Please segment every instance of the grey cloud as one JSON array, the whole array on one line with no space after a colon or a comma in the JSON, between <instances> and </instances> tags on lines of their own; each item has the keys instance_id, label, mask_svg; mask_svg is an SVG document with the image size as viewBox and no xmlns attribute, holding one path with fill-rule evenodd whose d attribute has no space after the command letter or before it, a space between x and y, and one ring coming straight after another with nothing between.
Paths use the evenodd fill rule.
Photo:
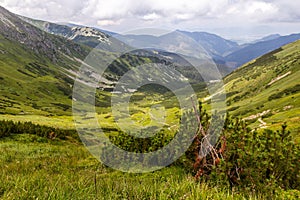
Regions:
<instances>
[{"instance_id":1,"label":"grey cloud","mask_svg":"<svg viewBox=\"0 0 300 200\"><path fill-rule=\"evenodd\" d=\"M300 1L294 0L203 0L199 1L193 0L130 0L89 0L85 1L79 0L28 0L24 1L18 0L0 0L1 5L19 14L34 18L58 22L70 22L89 25L98 25L105 29L116 30L132 29L142 27L168 27L176 29L180 27L184 29L191 27L209 27L212 29L222 28L234 25L237 26L243 26L246 24L250 26L257 26L272 23L277 25L282 22L289 22L291 27L299 22L300 16L299 12L300 6Z\"/></svg>"}]
</instances>

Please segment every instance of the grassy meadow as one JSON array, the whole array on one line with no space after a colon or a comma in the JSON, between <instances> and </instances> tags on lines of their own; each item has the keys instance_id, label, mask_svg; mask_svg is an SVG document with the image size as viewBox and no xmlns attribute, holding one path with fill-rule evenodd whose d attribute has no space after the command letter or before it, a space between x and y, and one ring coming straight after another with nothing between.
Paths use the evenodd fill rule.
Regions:
<instances>
[{"instance_id":1,"label":"grassy meadow","mask_svg":"<svg viewBox=\"0 0 300 200\"><path fill-rule=\"evenodd\" d=\"M219 187L218 184L212 185L202 182L196 182L193 176L177 166L168 167L156 172L143 174L129 174L116 171L104 166L95 159L78 141L70 140L63 141L58 139L52 140L33 135L21 134L0 139L0 199L100 199L192 199L268 199L258 194L257 195L234 192L225 187ZM282 199L289 197L296 199L296 191L281 191L281 193L276 194L271 198Z\"/></svg>"}]
</instances>

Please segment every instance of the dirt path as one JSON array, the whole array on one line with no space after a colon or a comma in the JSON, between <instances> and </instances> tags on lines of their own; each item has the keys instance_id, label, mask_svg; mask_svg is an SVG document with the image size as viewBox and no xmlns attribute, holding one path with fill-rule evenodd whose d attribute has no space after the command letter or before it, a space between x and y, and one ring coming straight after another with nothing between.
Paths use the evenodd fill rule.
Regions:
<instances>
[{"instance_id":1,"label":"dirt path","mask_svg":"<svg viewBox=\"0 0 300 200\"><path fill-rule=\"evenodd\" d=\"M267 110L263 111L263 112L252 115L245 118L243 119L246 120L250 120L255 119L259 117L261 117L269 113L270 112L272 111L270 110Z\"/></svg>"},{"instance_id":2,"label":"dirt path","mask_svg":"<svg viewBox=\"0 0 300 200\"><path fill-rule=\"evenodd\" d=\"M290 71L285 74L277 77L271 81L268 85L268 86L271 85L276 82L287 76L291 74L291 71Z\"/></svg>"}]
</instances>

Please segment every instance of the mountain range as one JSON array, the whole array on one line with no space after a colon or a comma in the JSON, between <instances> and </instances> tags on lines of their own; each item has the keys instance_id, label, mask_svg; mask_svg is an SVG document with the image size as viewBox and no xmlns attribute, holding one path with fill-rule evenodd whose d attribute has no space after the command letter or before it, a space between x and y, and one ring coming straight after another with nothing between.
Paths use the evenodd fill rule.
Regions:
<instances>
[{"instance_id":1,"label":"mountain range","mask_svg":"<svg viewBox=\"0 0 300 200\"><path fill-rule=\"evenodd\" d=\"M274 50L282 46L300 39L300 34L294 34L283 36L276 34L269 35L262 38L251 43L243 44L240 45L233 41L221 37L215 34L204 32L191 32L179 30L161 36L145 35L147 34L133 35L123 35L97 28L87 27L71 24L58 24L22 17L22 19L43 30L49 33L65 37L76 42L85 44L93 48L99 45L103 50L114 51L122 51L131 49L125 45L128 45L135 48L151 47L160 49L161 48L166 48L166 43L160 44L164 41L169 41L169 45L176 45L177 41L174 41L174 34L178 35L183 34L193 39L193 42L185 45L193 47L195 42L207 52L217 64L223 64L224 71L228 73L234 69L256 58Z\"/></svg>"},{"instance_id":2,"label":"mountain range","mask_svg":"<svg viewBox=\"0 0 300 200\"><path fill-rule=\"evenodd\" d=\"M110 64L102 78L97 95L96 104L104 107L109 105L111 93L115 82L124 74L135 66L145 63L158 62L174 67L184 75L189 78L191 83L196 85L203 82L203 78L188 67L189 63L185 60L183 54L197 59L197 52L204 51L211 56L223 76L227 93L227 102L229 113L243 117L257 127L264 126L272 127L277 125L287 116L287 120L296 132L300 130L297 125L299 110L299 57L299 45L300 34L294 34L286 36L270 35L252 43L240 45L217 35L204 32L190 32L177 30L160 36L144 35L123 35L90 27L79 26L72 24L58 24L31 19L16 15L0 7L0 67L1 71L0 80L1 85L0 108L1 114L69 115L71 111L72 97L72 87L81 65L89 65L83 60L93 51L99 62L116 59ZM92 66L84 73L91 77L97 77ZM175 53L168 51L180 46ZM209 69L203 68L204 73L210 74ZM125 52L124 56L118 57L120 52ZM89 84L83 80L82 84ZM125 53L134 50L134 53ZM214 80L213 75L209 79Z\"/></svg>"},{"instance_id":3,"label":"mountain range","mask_svg":"<svg viewBox=\"0 0 300 200\"><path fill-rule=\"evenodd\" d=\"M238 50L229 54L229 55L225 56L225 61L230 62L236 63L236 66L240 66L256 58L268 53L281 47L292 42L296 41L300 39L300 34L290 34L292 35L284 36L279 36L274 38L276 39L269 38L265 38L260 41L257 42L252 44L249 44Z\"/></svg>"}]
</instances>

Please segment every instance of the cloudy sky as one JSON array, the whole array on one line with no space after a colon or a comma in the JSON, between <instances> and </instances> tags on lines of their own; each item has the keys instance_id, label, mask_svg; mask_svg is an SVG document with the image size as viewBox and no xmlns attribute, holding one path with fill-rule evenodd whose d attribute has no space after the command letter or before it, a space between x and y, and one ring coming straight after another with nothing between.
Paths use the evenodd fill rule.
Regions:
<instances>
[{"instance_id":1,"label":"cloudy sky","mask_svg":"<svg viewBox=\"0 0 300 200\"><path fill-rule=\"evenodd\" d=\"M172 30L177 29L193 31L206 31L218 34L230 39L243 40L249 40L266 35L274 33L285 34L300 32L300 0L183 0L84 0L0 0L0 5L15 13L23 15L28 17L56 22L69 22L84 25L93 26L112 31L119 32L126 32L134 29L145 28L158 28Z\"/></svg>"}]
</instances>

